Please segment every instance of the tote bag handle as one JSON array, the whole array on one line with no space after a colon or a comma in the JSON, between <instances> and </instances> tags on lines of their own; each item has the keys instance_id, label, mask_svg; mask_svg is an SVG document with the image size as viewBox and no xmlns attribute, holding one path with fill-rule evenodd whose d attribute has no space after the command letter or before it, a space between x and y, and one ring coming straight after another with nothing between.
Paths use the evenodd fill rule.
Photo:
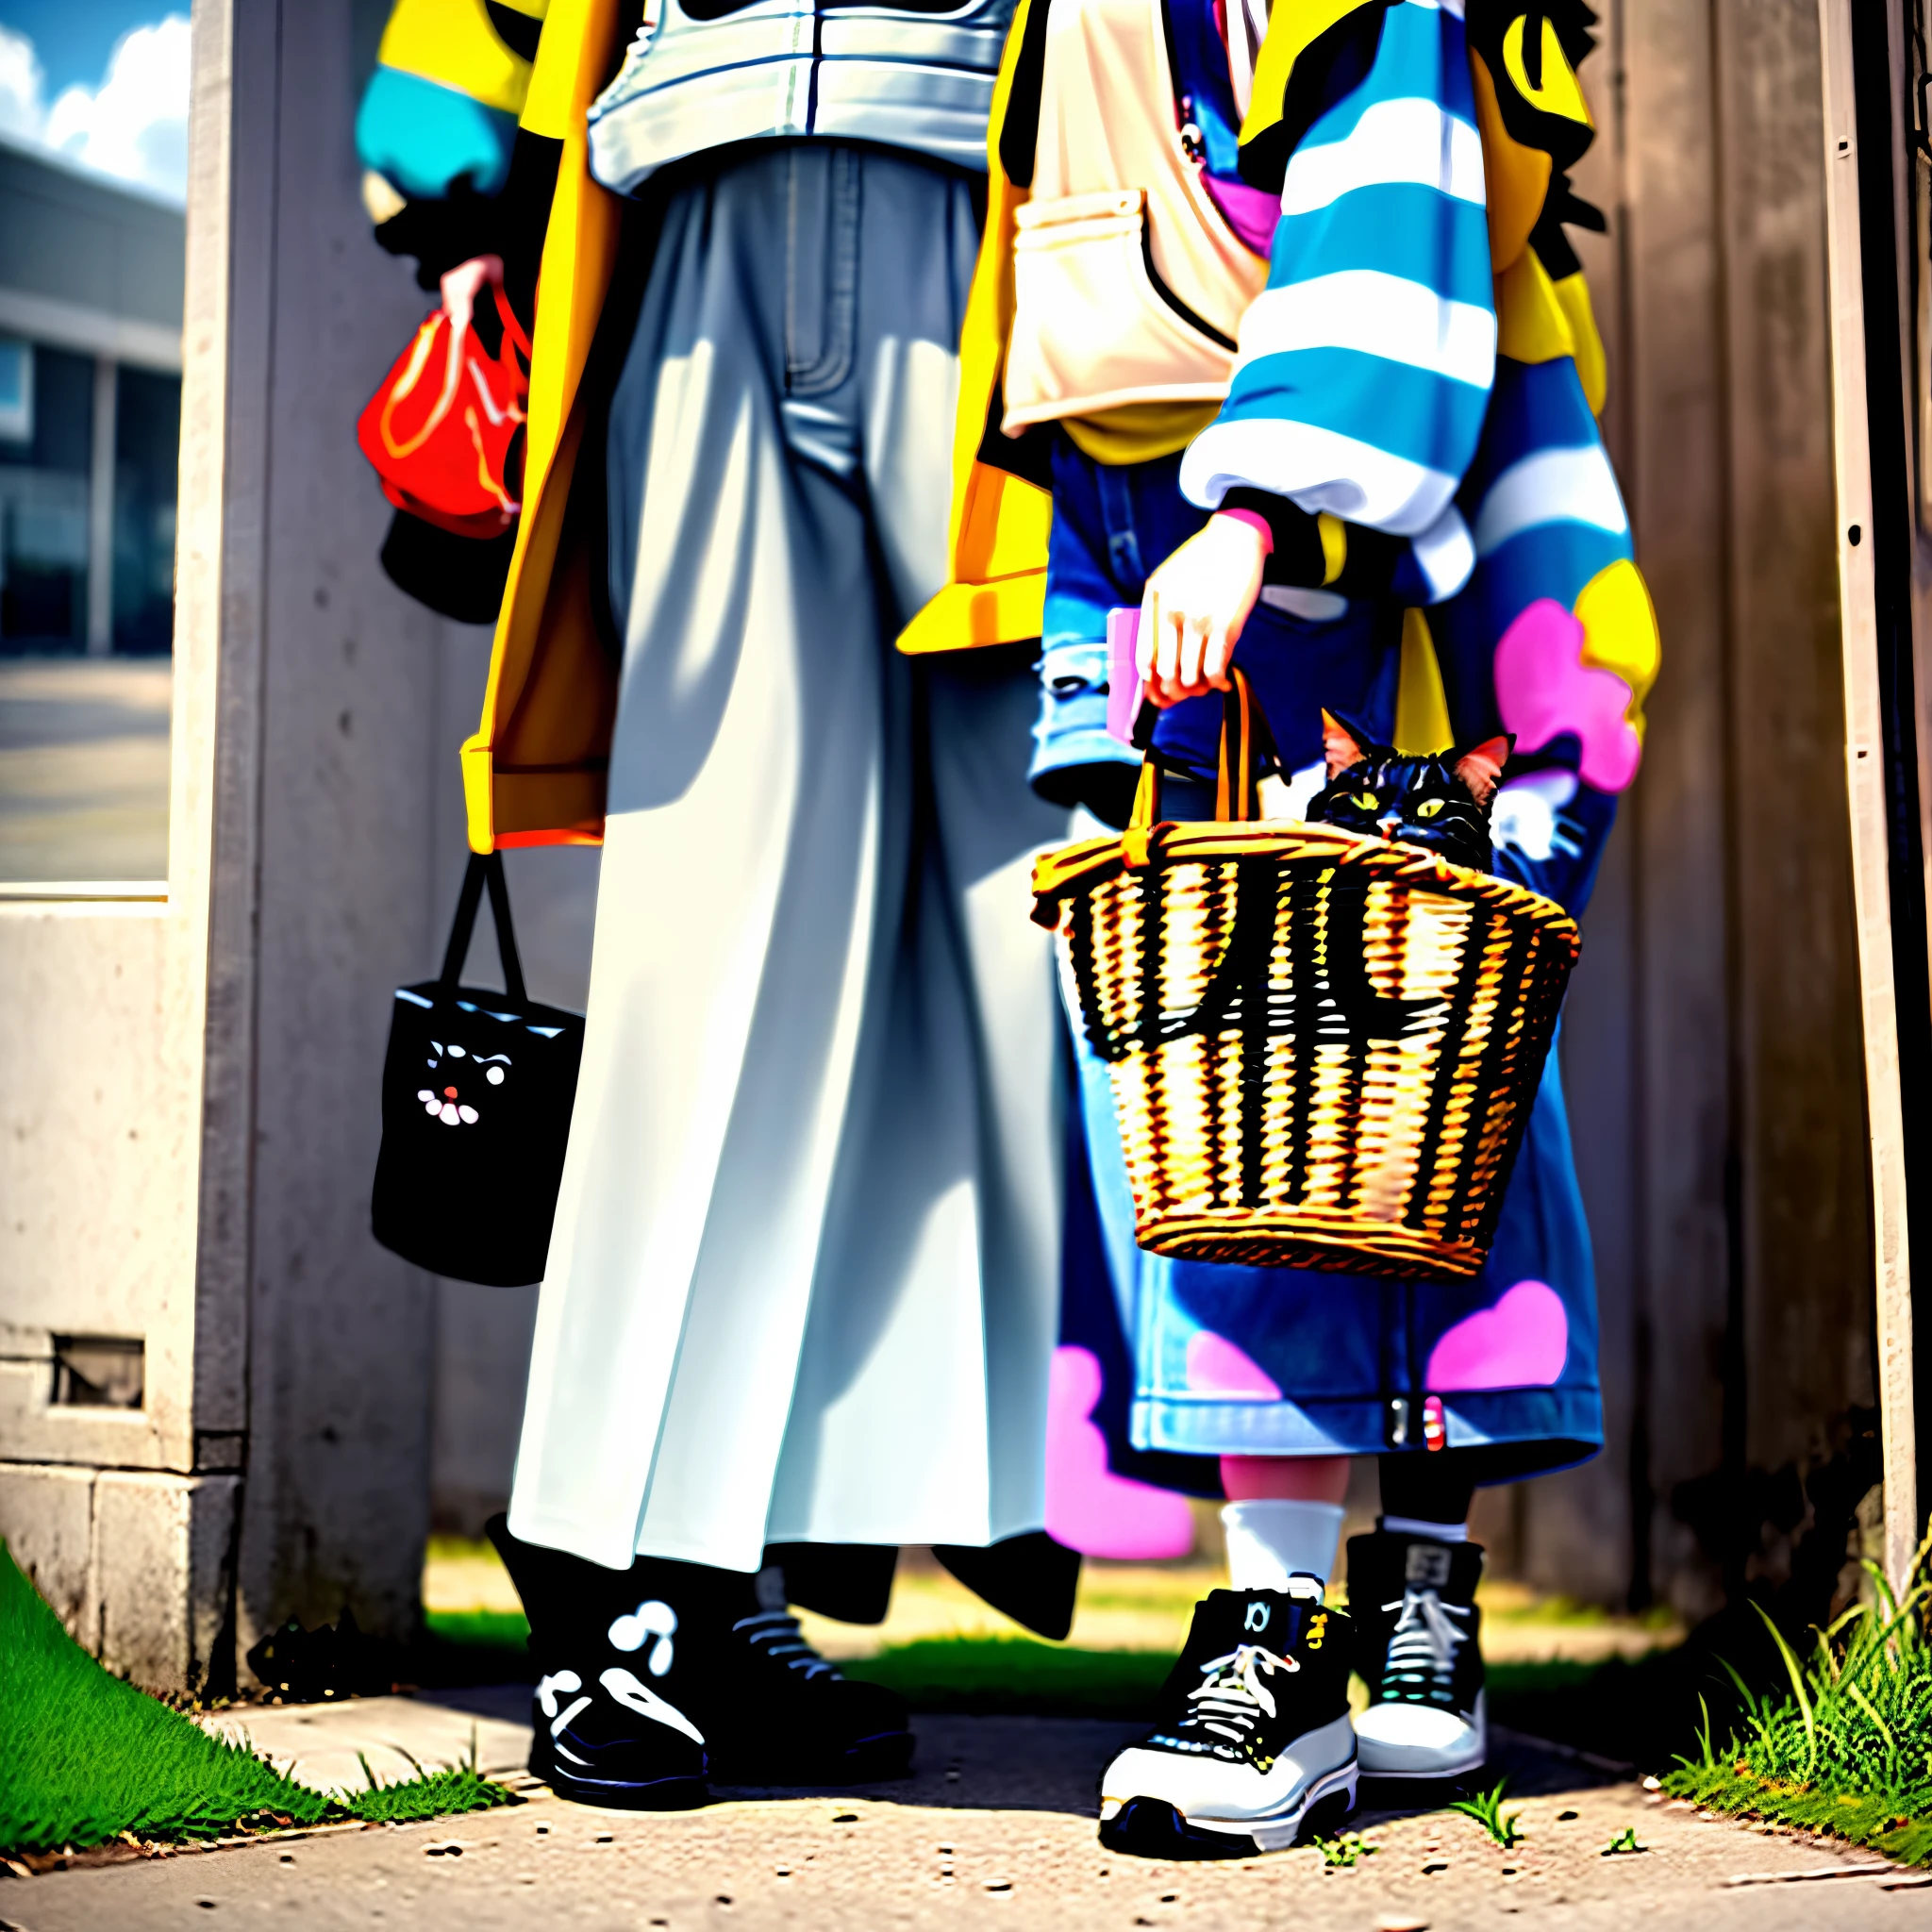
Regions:
<instances>
[{"instance_id":1,"label":"tote bag handle","mask_svg":"<svg viewBox=\"0 0 1932 1932\"><path fill-rule=\"evenodd\" d=\"M1220 738L1216 822L1248 822L1257 816L1257 790L1254 773L1257 753L1271 760L1274 755L1272 737L1245 673L1231 666L1229 686L1224 696L1224 712ZM1159 820L1161 778L1158 758L1150 745L1144 757L1129 824L1130 829L1145 831Z\"/></svg>"},{"instance_id":2,"label":"tote bag handle","mask_svg":"<svg viewBox=\"0 0 1932 1932\"><path fill-rule=\"evenodd\" d=\"M526 1004L526 995L513 930L501 854L493 850L486 855L471 854L443 961L439 987L439 999L454 998L467 957L483 891L487 883L508 997L513 1004Z\"/></svg>"}]
</instances>

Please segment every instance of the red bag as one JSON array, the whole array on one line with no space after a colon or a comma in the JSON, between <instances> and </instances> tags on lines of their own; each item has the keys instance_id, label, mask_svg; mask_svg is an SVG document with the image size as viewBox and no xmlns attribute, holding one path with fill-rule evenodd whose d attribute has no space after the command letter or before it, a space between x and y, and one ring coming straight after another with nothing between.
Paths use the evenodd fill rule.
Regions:
<instances>
[{"instance_id":1,"label":"red bag","mask_svg":"<svg viewBox=\"0 0 1932 1932\"><path fill-rule=\"evenodd\" d=\"M444 307L428 317L363 411L358 425L358 445L378 473L386 497L399 508L456 535L484 539L497 537L514 523L521 508L508 473L525 415L530 346L501 287L501 263L484 258L443 277ZM491 280L504 330L498 356L487 355L471 323L475 294L485 276Z\"/></svg>"}]
</instances>

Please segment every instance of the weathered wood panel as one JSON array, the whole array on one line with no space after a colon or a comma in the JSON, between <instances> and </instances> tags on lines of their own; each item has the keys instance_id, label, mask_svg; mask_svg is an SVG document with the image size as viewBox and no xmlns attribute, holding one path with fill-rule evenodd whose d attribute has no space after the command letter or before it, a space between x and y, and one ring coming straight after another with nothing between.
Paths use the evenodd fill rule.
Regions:
<instances>
[{"instance_id":1,"label":"weathered wood panel","mask_svg":"<svg viewBox=\"0 0 1932 1932\"><path fill-rule=\"evenodd\" d=\"M1612 217L1608 238L1581 240L1611 365L1606 424L1665 641L1642 774L1627 800L1586 927L1588 943L1566 1021L1565 1072L1601 1283L1607 1447L1591 1466L1537 1483L1486 1517L1533 1581L1607 1600L1664 1598L1697 1615L1744 1581L1782 1574L1808 1521L1802 1479L1843 1447L1871 1394L1871 1251L1840 680L1824 242L1819 47L1813 0L1612 0L1585 78L1600 134L1577 184Z\"/></svg>"},{"instance_id":2,"label":"weathered wood panel","mask_svg":"<svg viewBox=\"0 0 1932 1932\"><path fill-rule=\"evenodd\" d=\"M1847 1407L1870 1397L1872 1294L1857 966L1846 797L1824 257L1821 58L1816 8L1773 0L1738 0L1719 12L1728 408L1734 889L1739 935L1735 1013L1741 1189L1743 1423L1741 1451L1747 1471L1803 1470L1840 1447ZM1789 1554L1739 1510L1734 1564L1781 1572Z\"/></svg>"}]
</instances>

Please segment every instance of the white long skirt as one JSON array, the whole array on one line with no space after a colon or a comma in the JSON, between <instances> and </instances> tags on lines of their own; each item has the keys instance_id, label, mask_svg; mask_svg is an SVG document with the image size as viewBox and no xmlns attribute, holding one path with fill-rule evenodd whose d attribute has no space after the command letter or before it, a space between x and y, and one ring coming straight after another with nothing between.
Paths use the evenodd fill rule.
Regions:
<instances>
[{"instance_id":1,"label":"white long skirt","mask_svg":"<svg viewBox=\"0 0 1932 1932\"><path fill-rule=\"evenodd\" d=\"M684 189L670 208L609 427L612 594L625 642L581 1079L540 1312L509 1522L517 1536L615 1567L641 1553L751 1571L768 1541L982 1543L1041 1526L1047 1380L1058 1304L1061 1146L1051 941L1028 918L1031 858L1067 835L1067 817L1033 797L1024 780L1038 691L1024 652L906 660L891 640L943 578L957 340L978 236L967 185L944 170L887 153L817 143L760 150Z\"/></svg>"}]
</instances>

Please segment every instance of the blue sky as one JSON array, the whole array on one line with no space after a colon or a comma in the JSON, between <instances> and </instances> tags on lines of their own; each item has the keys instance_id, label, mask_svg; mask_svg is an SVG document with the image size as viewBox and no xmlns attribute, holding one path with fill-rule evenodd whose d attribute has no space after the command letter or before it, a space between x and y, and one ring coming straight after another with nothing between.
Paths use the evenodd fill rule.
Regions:
<instances>
[{"instance_id":1,"label":"blue sky","mask_svg":"<svg viewBox=\"0 0 1932 1932\"><path fill-rule=\"evenodd\" d=\"M0 138L52 150L71 161L178 204L185 199L189 73L189 29L185 1L128 0L0 0Z\"/></svg>"},{"instance_id":2,"label":"blue sky","mask_svg":"<svg viewBox=\"0 0 1932 1932\"><path fill-rule=\"evenodd\" d=\"M158 22L170 8L152 0L0 0L0 23L32 42L45 75L49 101L73 84L93 89L100 84L115 43L131 28Z\"/></svg>"}]
</instances>

